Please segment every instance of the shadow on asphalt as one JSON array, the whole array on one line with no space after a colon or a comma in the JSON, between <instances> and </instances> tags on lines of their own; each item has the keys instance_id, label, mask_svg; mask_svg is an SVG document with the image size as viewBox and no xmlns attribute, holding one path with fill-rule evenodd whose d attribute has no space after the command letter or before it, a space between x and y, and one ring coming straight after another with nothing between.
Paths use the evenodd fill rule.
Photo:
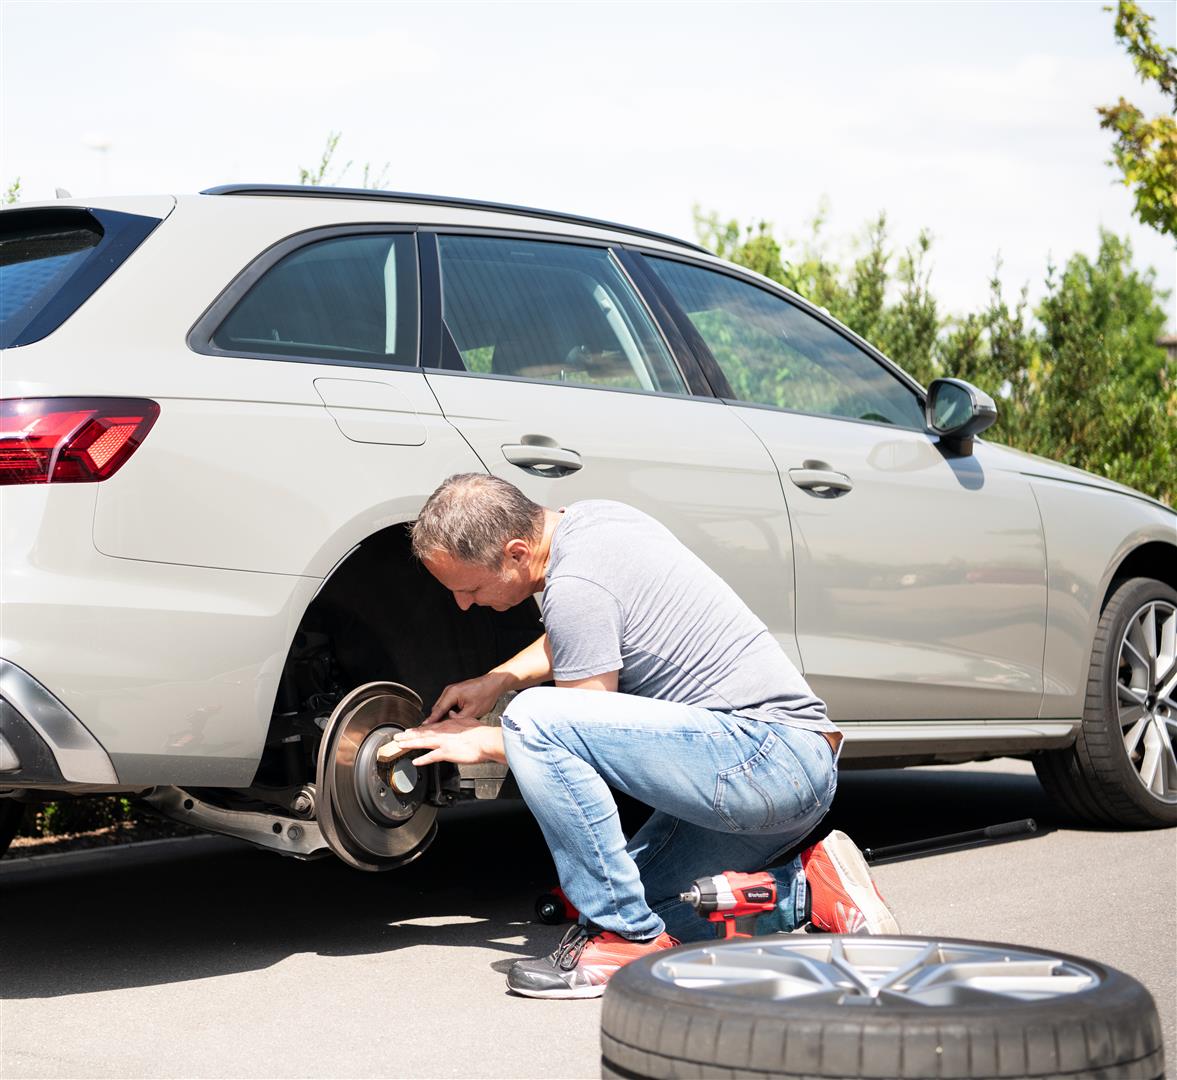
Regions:
<instances>
[{"instance_id":1,"label":"shadow on asphalt","mask_svg":"<svg viewBox=\"0 0 1177 1080\"><path fill-rule=\"evenodd\" d=\"M1034 818L1041 830L1026 839L1060 828L1084 829L1088 826L1071 818L1050 799L1033 773L970 771L965 766L947 770L940 768L842 771L835 803L819 829L823 833L835 827L848 833L860 847L876 848L946 834L966 831L1025 818Z\"/></svg>"},{"instance_id":2,"label":"shadow on asphalt","mask_svg":"<svg viewBox=\"0 0 1177 1080\"><path fill-rule=\"evenodd\" d=\"M340 956L384 952L422 944L484 947L490 942L526 957L550 952L562 929L533 923L533 899L553 884L553 869L537 827L520 802L483 807L467 806L443 814L438 839L420 860L402 869L378 875L353 871L333 858L305 863L245 847L185 857L180 844L157 860L105 867L96 859L87 870L55 877L51 871L0 882L4 916L0 930L0 998L37 998L145 986L265 969L298 952ZM873 847L1034 816L1044 829L1073 826L1053 806L1033 775L956 770L848 771L841 776L838 796L819 832L841 827L861 846Z\"/></svg>"},{"instance_id":3,"label":"shadow on asphalt","mask_svg":"<svg viewBox=\"0 0 1177 1080\"><path fill-rule=\"evenodd\" d=\"M424 944L485 947L490 939L524 937L524 945L496 945L530 957L550 951L562 930L530 922L534 897L552 886L553 871L538 829L522 803L462 808L449 812L431 849L409 866L383 874L354 871L332 857L305 863L246 846L185 857L183 844L171 846L157 860L105 867L96 859L82 872L63 873L60 882L47 872L0 881L0 998L38 998L162 984L265 969L298 952L340 956L384 952Z\"/></svg>"}]
</instances>

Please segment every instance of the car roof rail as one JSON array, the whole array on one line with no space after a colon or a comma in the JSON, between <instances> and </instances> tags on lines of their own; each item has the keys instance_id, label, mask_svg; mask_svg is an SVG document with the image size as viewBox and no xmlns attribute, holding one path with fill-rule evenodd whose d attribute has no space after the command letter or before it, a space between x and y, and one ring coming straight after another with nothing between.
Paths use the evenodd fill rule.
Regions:
<instances>
[{"instance_id":1,"label":"car roof rail","mask_svg":"<svg viewBox=\"0 0 1177 1080\"><path fill-rule=\"evenodd\" d=\"M701 245L666 234L585 216L524 206L457 197L389 191L374 189L302 185L262 184L225 184L202 190L201 195L255 195L347 198L422 204L499 212L546 219L622 232L696 250L709 255L713 253Z\"/></svg>"}]
</instances>

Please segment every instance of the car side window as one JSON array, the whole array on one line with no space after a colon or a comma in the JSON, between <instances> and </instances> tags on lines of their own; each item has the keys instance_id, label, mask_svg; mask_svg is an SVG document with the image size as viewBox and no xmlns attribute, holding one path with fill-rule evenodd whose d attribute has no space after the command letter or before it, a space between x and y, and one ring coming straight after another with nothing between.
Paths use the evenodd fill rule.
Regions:
<instances>
[{"instance_id":1,"label":"car side window","mask_svg":"<svg viewBox=\"0 0 1177 1080\"><path fill-rule=\"evenodd\" d=\"M225 318L212 337L213 347L228 352L386 365L417 365L417 281L415 243L412 234L367 233L326 239L299 247L265 272Z\"/></svg>"},{"instance_id":2,"label":"car side window","mask_svg":"<svg viewBox=\"0 0 1177 1080\"><path fill-rule=\"evenodd\" d=\"M864 351L798 306L768 291L725 274L673 260L646 256L650 264L704 340L739 400L806 413L886 423L917 430L925 429L923 408L916 394Z\"/></svg>"},{"instance_id":3,"label":"car side window","mask_svg":"<svg viewBox=\"0 0 1177 1080\"><path fill-rule=\"evenodd\" d=\"M478 373L575 384L686 394L686 387L666 347L627 279L607 249L556 242L445 235L438 236L448 366Z\"/></svg>"}]
</instances>

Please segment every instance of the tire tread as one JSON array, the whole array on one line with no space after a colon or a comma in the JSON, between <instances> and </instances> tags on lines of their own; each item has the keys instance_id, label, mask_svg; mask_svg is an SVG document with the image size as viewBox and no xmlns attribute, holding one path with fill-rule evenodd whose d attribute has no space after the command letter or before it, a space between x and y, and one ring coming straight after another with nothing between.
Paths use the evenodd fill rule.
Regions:
<instances>
[{"instance_id":1,"label":"tire tread","mask_svg":"<svg viewBox=\"0 0 1177 1080\"><path fill-rule=\"evenodd\" d=\"M1125 609L1135 610L1151 596L1177 604L1177 593L1168 586L1149 578L1135 577L1114 581L1112 594L1102 613L1094 636L1085 689L1083 714L1073 747L1067 749L1041 752L1035 759L1035 769L1046 791L1073 816L1095 825L1116 825L1147 828L1177 824L1177 806L1149 805L1143 790L1137 795L1125 780L1132 782L1120 739L1118 721L1108 712L1110 685L1116 674L1111 668L1119 659L1112 654L1121 632L1120 625Z\"/></svg>"},{"instance_id":2,"label":"tire tread","mask_svg":"<svg viewBox=\"0 0 1177 1080\"><path fill-rule=\"evenodd\" d=\"M753 1080L779 1076L791 1080L829 1080L836 1077L863 1080L942 1078L946 1080L1093 1080L1113 1077L1152 1080L1163 1075L1163 1037L1152 996L1134 979L1106 967L1100 985L1064 1002L1054 999L986 1013L970 1006L937 1018L919 1011L885 1018L873 1010L823 1005L782 1009L765 1002L673 987L644 970L652 965L641 959L615 974L606 991L601 1020L602 1075L630 1080L697 1077Z\"/></svg>"}]
</instances>

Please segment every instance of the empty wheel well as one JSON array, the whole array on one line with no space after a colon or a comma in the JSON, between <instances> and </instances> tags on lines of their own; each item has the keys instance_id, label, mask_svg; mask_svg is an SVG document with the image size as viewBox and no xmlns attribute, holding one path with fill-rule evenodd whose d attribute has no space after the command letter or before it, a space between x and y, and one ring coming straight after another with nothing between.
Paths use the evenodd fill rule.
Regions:
<instances>
[{"instance_id":1,"label":"empty wheel well","mask_svg":"<svg viewBox=\"0 0 1177 1080\"><path fill-rule=\"evenodd\" d=\"M1112 595L1122 582L1133 577L1146 577L1161 581L1177 590L1177 546L1158 541L1154 541L1143 545L1129 553L1115 571L1101 603L1101 611L1105 608Z\"/></svg>"},{"instance_id":2,"label":"empty wheel well","mask_svg":"<svg viewBox=\"0 0 1177 1080\"><path fill-rule=\"evenodd\" d=\"M411 555L407 525L396 525L370 536L337 567L303 615L284 666L256 784L289 785L311 780L320 729L314 720L327 716L344 694L362 683L390 679L415 689L429 707L447 684L480 675L528 645L542 633L537 604L530 599L503 613L477 606L463 613L450 593Z\"/></svg>"}]
</instances>

